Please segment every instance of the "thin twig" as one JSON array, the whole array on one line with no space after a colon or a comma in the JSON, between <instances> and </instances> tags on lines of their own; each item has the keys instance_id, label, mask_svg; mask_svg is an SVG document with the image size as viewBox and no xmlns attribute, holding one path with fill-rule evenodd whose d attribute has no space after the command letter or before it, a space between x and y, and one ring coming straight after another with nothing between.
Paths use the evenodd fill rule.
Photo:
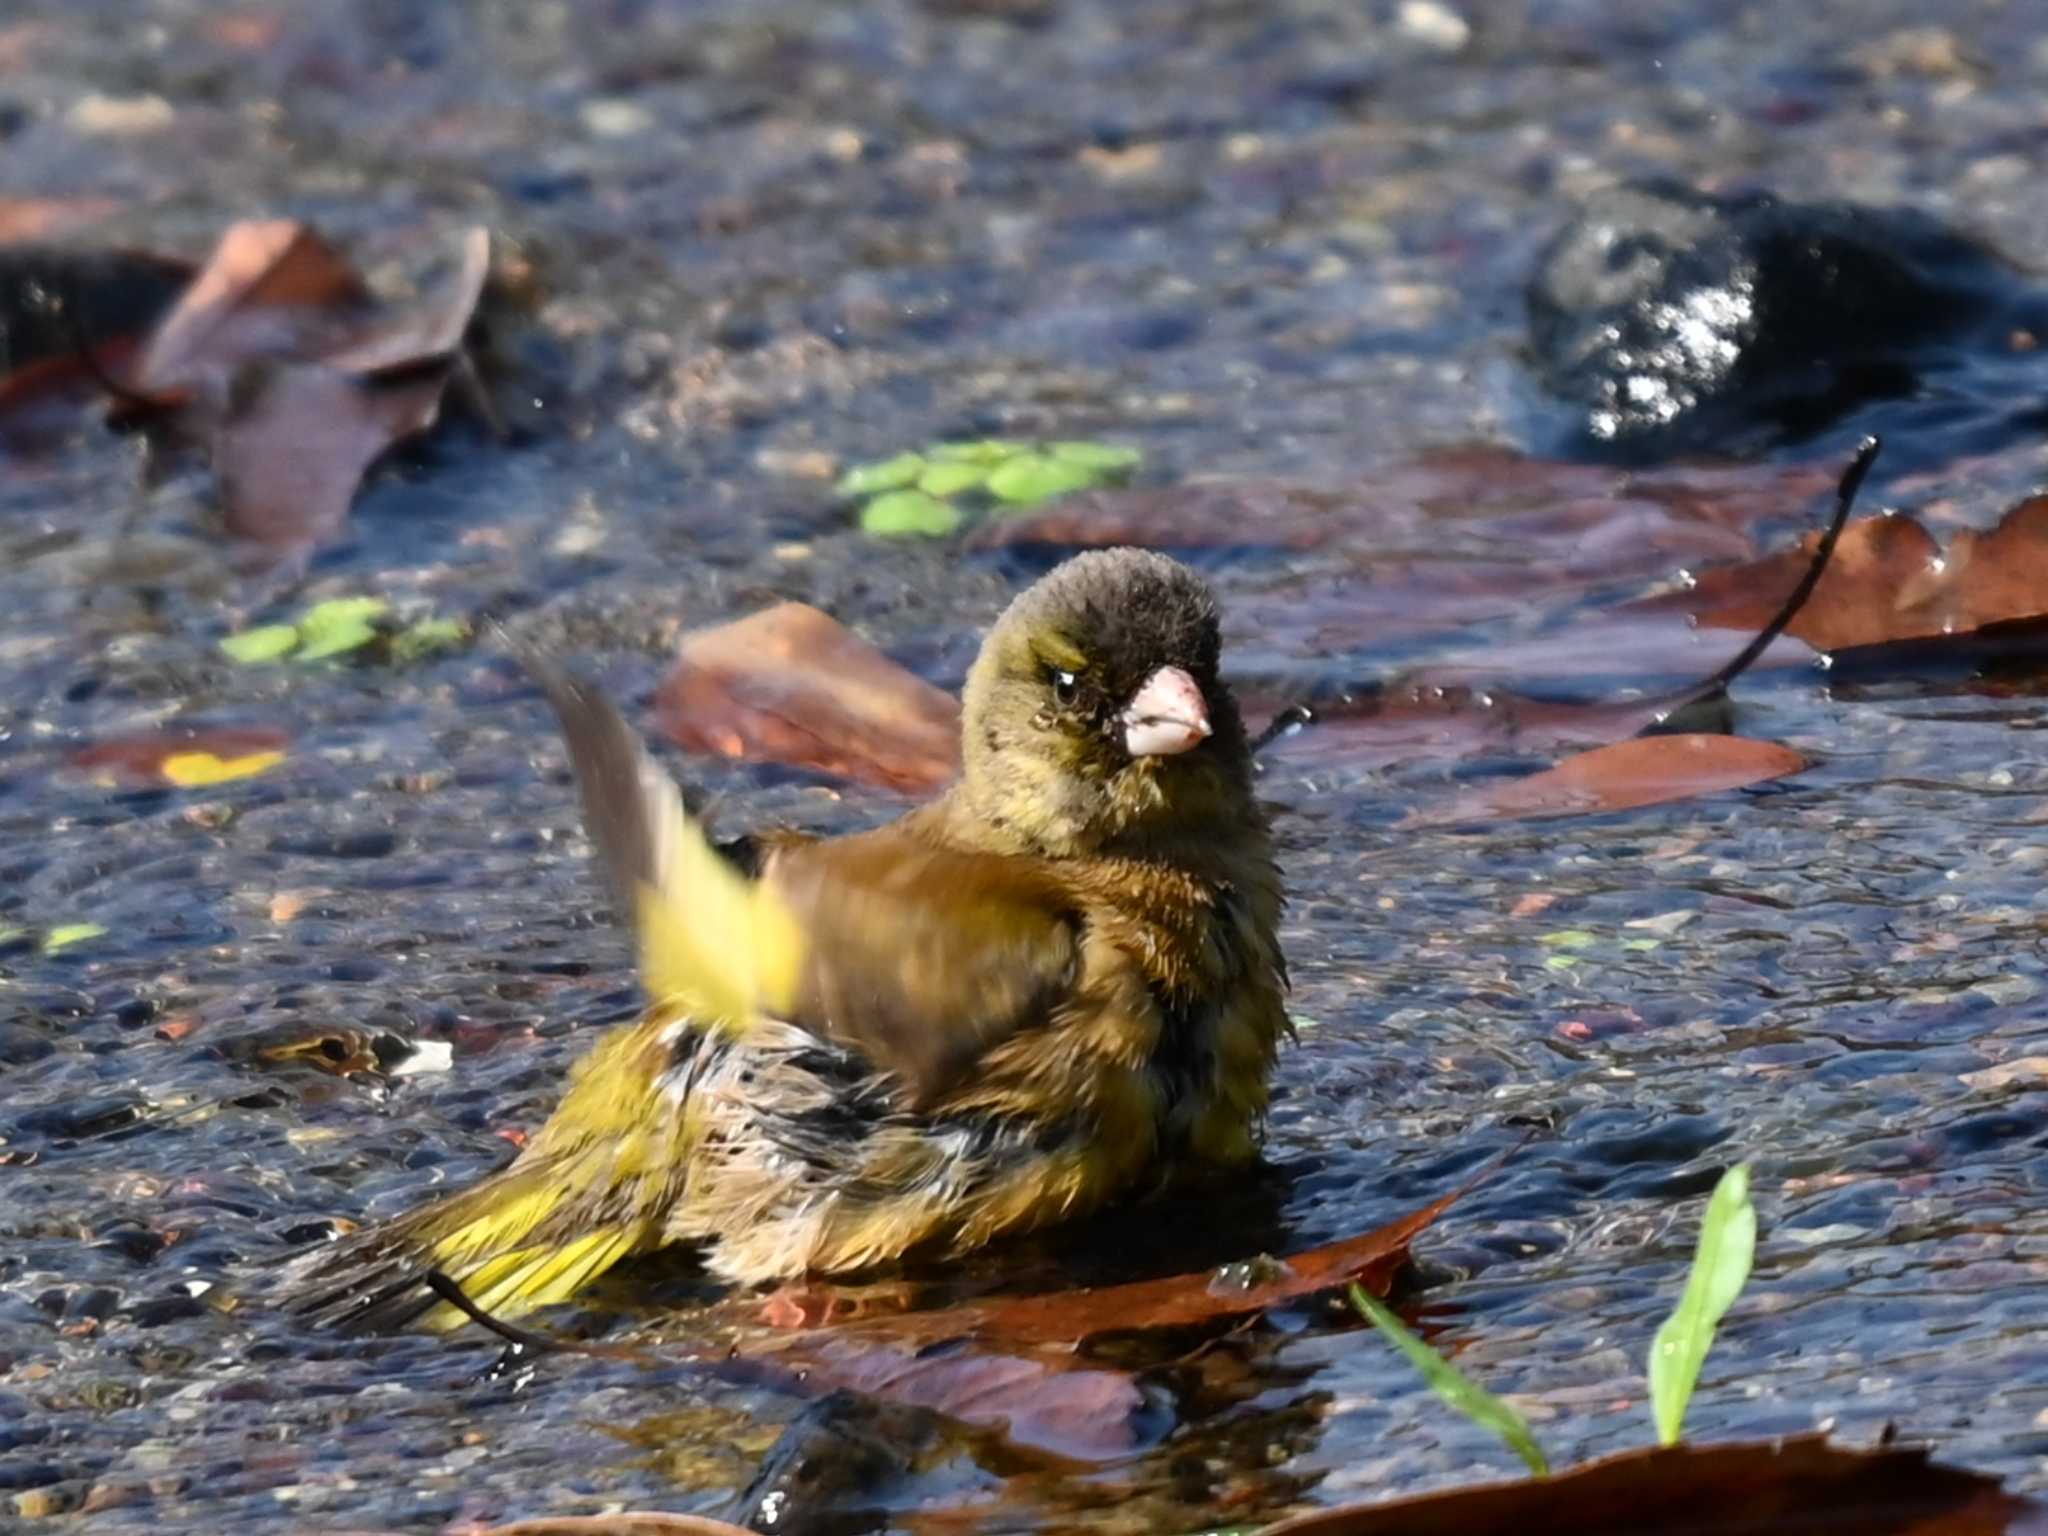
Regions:
<instances>
[{"instance_id":1,"label":"thin twig","mask_svg":"<svg viewBox=\"0 0 2048 1536\"><path fill-rule=\"evenodd\" d=\"M1317 718L1315 710L1306 702L1298 702L1280 709L1250 743L1249 752L1255 756L1273 743L1301 728L1314 724Z\"/></svg>"},{"instance_id":2,"label":"thin twig","mask_svg":"<svg viewBox=\"0 0 2048 1536\"><path fill-rule=\"evenodd\" d=\"M1723 691L1781 635L1807 603L1830 562L1861 487L1881 449L1881 440L1874 435L1864 437L1838 483L1836 508L1801 579L1769 623L1735 657L1687 693L1686 703Z\"/></svg>"}]
</instances>

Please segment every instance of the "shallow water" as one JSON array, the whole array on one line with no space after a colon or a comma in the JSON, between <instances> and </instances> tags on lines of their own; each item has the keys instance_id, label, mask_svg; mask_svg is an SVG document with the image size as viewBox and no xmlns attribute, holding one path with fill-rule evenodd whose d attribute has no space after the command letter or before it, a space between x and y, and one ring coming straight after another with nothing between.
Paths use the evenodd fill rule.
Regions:
<instances>
[{"instance_id":1,"label":"shallow water","mask_svg":"<svg viewBox=\"0 0 2048 1536\"><path fill-rule=\"evenodd\" d=\"M231 216L308 216L381 279L415 271L472 220L524 244L549 295L524 346L542 431L514 452L457 431L375 480L305 596L374 590L457 615L490 610L643 706L676 633L790 596L819 604L948 687L1026 561L862 541L827 493L831 467L949 434L1103 436L1143 447L1148 481L1230 474L1373 487L1424 450L1473 440L1541 448L1558 423L1517 372L1521 281L1580 190L1644 172L1930 209L2023 256L2048 236L2035 176L2048 52L2020 5L1952 7L1946 52L1911 5L1473 5L1463 43L1425 8L1232 3L309 5L227 24L200 5L21 5L0 26L0 192L112 195L125 210L80 238L198 254ZM491 1344L313 1339L217 1296L341 1218L382 1216L502 1161L507 1130L537 1123L590 1031L633 1010L625 942L603 920L557 742L533 691L486 653L396 671L233 668L213 650L235 589L205 525L203 475L140 492L131 444L86 427L0 467L0 927L95 923L107 931L46 955L27 939L0 953L0 1495L113 1532L279 1524L431 1531L453 1517L726 1506L797 1403L678 1366L554 1357L487 1379ZM1757 1274L1710 1361L1691 1426L1711 1435L1899 1426L1968 1466L2048 1486L2048 1091L1968 1086L1962 1074L2044 1053L2040 699L2024 675L1989 698L1911 678L1839 687L1799 665L1742 684L1741 727L1818 759L1789 782L1621 816L1421 831L1397 823L1484 766L1272 758L1302 1042L1282 1062L1265 1183L1210 1256L1308 1245L1372 1227L1450 1190L1495 1151L1534 1138L1421 1242L1431 1316L1468 1371L1520 1402L1558 1462L1647 1441L1640 1366L1719 1168L1748 1158L1764 1222ZM1191 1374L1157 1372L1159 1443L1097 1472L1029 1473L943 1451L868 1499L989 1529L1185 1529L1510 1470L1508 1453L1450 1413L1372 1338L1303 1311ZM1872 496L1950 524L1987 525L2040 476L2040 447L2013 425L2009 358L1952 398L1881 407L1783 455L1831 469L1873 421L1892 435ZM286 768L209 791L106 790L59 769L72 748L184 714L292 731ZM1312 657L1233 631L1262 697L1309 677L1354 684L1438 655L1515 657L1534 631L1508 608L1452 625L1311 626ZM897 803L781 770L683 764L737 816L849 828ZM383 1082L257 1059L256 1046L342 1028L453 1043L454 1070ZM1312 554L1237 549L1206 561L1228 609L1334 590L1361 552L1342 542ZM169 101L170 122L140 136L93 131L85 94ZM1072 1264L1145 1274L1115 1225L1075 1239ZM1447 517L1439 555L1485 557L1485 529ZM1760 524L1767 546L1817 513L1804 491ZM1669 574L1622 550L1625 594ZM1538 615L1566 626L1589 587Z\"/></svg>"}]
</instances>

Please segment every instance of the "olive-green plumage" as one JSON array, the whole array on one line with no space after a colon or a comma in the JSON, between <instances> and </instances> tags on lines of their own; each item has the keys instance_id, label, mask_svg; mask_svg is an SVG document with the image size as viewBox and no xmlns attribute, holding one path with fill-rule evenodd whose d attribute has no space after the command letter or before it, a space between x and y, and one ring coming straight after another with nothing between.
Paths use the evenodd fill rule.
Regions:
<instances>
[{"instance_id":1,"label":"olive-green plumage","mask_svg":"<svg viewBox=\"0 0 2048 1536\"><path fill-rule=\"evenodd\" d=\"M955 1252L1094 1208L1179 1162L1236 1163L1254 1155L1274 1053L1286 1025L1277 927L1282 898L1240 718L1218 675L1218 617L1200 579L1164 556L1117 549L1072 559L1017 598L988 636L964 690L962 776L944 795L883 828L827 841L769 834L730 863L712 856L674 788L608 703L544 666L536 668L563 722L592 835L640 936L648 1014L606 1036L577 1067L559 1108L510 1167L475 1186L309 1257L292 1279L299 1310L320 1321L365 1327L462 1320L421 1286L429 1270L445 1270L481 1307L505 1317L566 1298L624 1257L672 1243L694 1244L712 1271L740 1283L859 1269L914 1251Z\"/></svg>"}]
</instances>

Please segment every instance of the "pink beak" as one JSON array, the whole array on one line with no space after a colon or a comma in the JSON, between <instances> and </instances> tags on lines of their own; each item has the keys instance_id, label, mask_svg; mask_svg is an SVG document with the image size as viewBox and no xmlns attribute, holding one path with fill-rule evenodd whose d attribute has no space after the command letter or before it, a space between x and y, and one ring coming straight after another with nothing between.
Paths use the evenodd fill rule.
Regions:
<instances>
[{"instance_id":1,"label":"pink beak","mask_svg":"<svg viewBox=\"0 0 2048 1536\"><path fill-rule=\"evenodd\" d=\"M1121 715L1127 749L1133 758L1176 755L1194 748L1213 733L1201 690L1186 670L1167 665L1154 672L1137 691Z\"/></svg>"}]
</instances>

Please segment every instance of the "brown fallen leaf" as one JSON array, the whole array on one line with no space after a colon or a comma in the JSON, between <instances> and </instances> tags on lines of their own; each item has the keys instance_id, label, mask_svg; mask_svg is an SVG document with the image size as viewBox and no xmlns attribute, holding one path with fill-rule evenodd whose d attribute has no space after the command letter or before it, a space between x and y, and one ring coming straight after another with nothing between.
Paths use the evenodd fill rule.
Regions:
<instances>
[{"instance_id":1,"label":"brown fallen leaf","mask_svg":"<svg viewBox=\"0 0 2048 1536\"><path fill-rule=\"evenodd\" d=\"M370 292L350 265L306 226L291 220L260 220L232 224L174 308L157 327L123 385L161 407L173 407L210 379L221 385L240 365L259 358L301 356L318 350L342 328L367 320Z\"/></svg>"},{"instance_id":2,"label":"brown fallen leaf","mask_svg":"<svg viewBox=\"0 0 2048 1536\"><path fill-rule=\"evenodd\" d=\"M1932 1463L1923 1448L1888 1446L1862 1452L1830 1445L1821 1434L1778 1441L1648 1448L1607 1457L1543 1479L1516 1480L1303 1514L1267 1527L1262 1536L1539 1536L1549 1532L1577 1536L1764 1536L1822 1531L1848 1536L1980 1536L2048 1530L2048 1506L2005 1492L1995 1479Z\"/></svg>"},{"instance_id":3,"label":"brown fallen leaf","mask_svg":"<svg viewBox=\"0 0 2048 1536\"><path fill-rule=\"evenodd\" d=\"M454 356L461 348L483 294L490 270L492 249L488 230L477 226L464 234L456 266L435 294L413 309L376 318L367 329L321 359L329 367L357 377L406 372L429 362Z\"/></svg>"},{"instance_id":4,"label":"brown fallen leaf","mask_svg":"<svg viewBox=\"0 0 2048 1536\"><path fill-rule=\"evenodd\" d=\"M248 366L213 427L212 462L220 483L224 526L230 534L275 552L320 546L342 531L362 475L397 441L430 428L438 414L444 379L439 375L386 384L356 379L322 363Z\"/></svg>"},{"instance_id":5,"label":"brown fallen leaf","mask_svg":"<svg viewBox=\"0 0 2048 1536\"><path fill-rule=\"evenodd\" d=\"M170 727L135 735L109 738L72 752L66 761L69 767L102 782L170 783L165 771L166 761L203 753L226 762L285 751L291 742L288 732L271 726L195 726Z\"/></svg>"},{"instance_id":6,"label":"brown fallen leaf","mask_svg":"<svg viewBox=\"0 0 2048 1536\"><path fill-rule=\"evenodd\" d=\"M1605 744L1655 724L1673 706L1667 696L1611 702L1578 703L1539 699L1457 683L1436 683L1424 678L1315 704L1313 727L1277 739L1261 755L1300 767L1380 768L1399 763L1460 760L1500 752L1546 752Z\"/></svg>"},{"instance_id":7,"label":"brown fallen leaf","mask_svg":"<svg viewBox=\"0 0 2048 1536\"><path fill-rule=\"evenodd\" d=\"M1789 632L1821 651L1832 651L1927 637L1954 637L1998 624L2048 615L2048 497L2034 497L2015 506L1990 531L1957 531L1945 548L1912 516L1867 518L1849 525L1831 566ZM1643 611L1683 609L1705 626L1745 628L1782 598L1796 580L1803 555L1793 549L1748 563L1705 570L1692 590L1638 604Z\"/></svg>"},{"instance_id":8,"label":"brown fallen leaf","mask_svg":"<svg viewBox=\"0 0 2048 1536\"><path fill-rule=\"evenodd\" d=\"M968 1424L999 1429L1014 1444L1081 1462L1124 1456L1140 1444L1143 1394L1130 1374L1084 1362L1081 1347L1102 1334L1225 1325L1268 1308L1321 1294L1354 1281L1383 1296L1408 1260L1409 1245L1424 1228L1470 1188L1469 1184L1415 1213L1364 1235L1288 1257L1128 1284L1019 1297L998 1297L923 1311L871 1310L855 1304L852 1320L829 1326L760 1332L736 1351L749 1362L771 1365L811 1393L846 1388L950 1415ZM792 1315L772 1298L735 1304L758 1323ZM793 1311L800 1320L835 1311L827 1295Z\"/></svg>"},{"instance_id":9,"label":"brown fallen leaf","mask_svg":"<svg viewBox=\"0 0 2048 1536\"><path fill-rule=\"evenodd\" d=\"M933 1410L970 1426L999 1430L1010 1444L1076 1462L1101 1462L1126 1455L1143 1444L1141 1417L1147 1398L1132 1375L1121 1370L1078 1366L1069 1358L991 1350L969 1339L949 1348L920 1347L887 1339L827 1332L802 1336L786 1347L754 1356L800 1372L806 1392L850 1390L893 1403Z\"/></svg>"},{"instance_id":10,"label":"brown fallen leaf","mask_svg":"<svg viewBox=\"0 0 2048 1536\"><path fill-rule=\"evenodd\" d=\"M1242 1264L1105 1287L1087 1287L1036 1295L984 1298L924 1311L875 1311L833 1328L794 1334L795 1338L871 1336L923 1343L960 1338L1010 1348L1047 1348L1069 1355L1096 1336L1154 1329L1179 1329L1231 1322L1278 1305L1319 1295L1354 1282L1381 1296L1408 1262L1411 1241L1499 1165L1496 1161L1468 1183L1415 1212L1372 1231L1281 1258L1260 1257ZM742 1304L759 1314L759 1301Z\"/></svg>"},{"instance_id":11,"label":"brown fallen leaf","mask_svg":"<svg viewBox=\"0 0 2048 1536\"><path fill-rule=\"evenodd\" d=\"M930 792L950 780L958 766L958 704L950 695L914 675L815 607L791 602L685 637L673 667L658 691L655 711L661 731L689 750L751 761L769 761L801 766L908 793Z\"/></svg>"},{"instance_id":12,"label":"brown fallen leaf","mask_svg":"<svg viewBox=\"0 0 2048 1536\"><path fill-rule=\"evenodd\" d=\"M1404 826L1441 825L1487 820L1539 818L1591 814L1648 806L1746 786L1803 771L1810 763L1801 753L1775 743L1709 733L1679 733L1631 738L1578 754L1534 775L1469 790L1445 806L1427 808L1408 817Z\"/></svg>"},{"instance_id":13,"label":"brown fallen leaf","mask_svg":"<svg viewBox=\"0 0 2048 1536\"><path fill-rule=\"evenodd\" d=\"M456 270L438 293L399 311L380 310L354 268L307 227L285 219L232 225L170 314L157 326L119 390L114 415L156 419L206 447L220 481L226 531L276 555L301 556L340 532L362 476L393 444L433 426L490 268L490 237L479 228L464 235Z\"/></svg>"}]
</instances>

